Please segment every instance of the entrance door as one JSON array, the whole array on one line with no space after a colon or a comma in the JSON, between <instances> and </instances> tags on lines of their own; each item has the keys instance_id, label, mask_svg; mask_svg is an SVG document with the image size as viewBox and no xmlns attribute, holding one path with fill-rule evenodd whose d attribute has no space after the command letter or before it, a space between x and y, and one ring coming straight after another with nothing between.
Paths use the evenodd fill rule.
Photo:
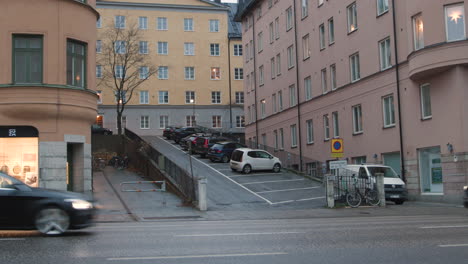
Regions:
<instances>
[{"instance_id":1,"label":"entrance door","mask_svg":"<svg viewBox=\"0 0 468 264\"><path fill-rule=\"evenodd\" d=\"M67 144L67 169L66 167L67 175L67 191L73 191L73 145L71 144Z\"/></svg>"},{"instance_id":2,"label":"entrance door","mask_svg":"<svg viewBox=\"0 0 468 264\"><path fill-rule=\"evenodd\" d=\"M422 193L434 193L439 194L443 193L443 175L442 171L441 160L440 147L435 147L431 148L419 149L419 168L421 183L421 189Z\"/></svg>"},{"instance_id":3,"label":"entrance door","mask_svg":"<svg viewBox=\"0 0 468 264\"><path fill-rule=\"evenodd\" d=\"M429 154L429 161L430 173L431 179L430 177L431 192L441 193L443 192L442 175L442 170L441 163L440 154L436 154L433 153Z\"/></svg>"},{"instance_id":4,"label":"entrance door","mask_svg":"<svg viewBox=\"0 0 468 264\"><path fill-rule=\"evenodd\" d=\"M390 167L394 169L397 174L401 177L401 160L399 151L394 153L389 153L383 154L384 164L385 165Z\"/></svg>"}]
</instances>

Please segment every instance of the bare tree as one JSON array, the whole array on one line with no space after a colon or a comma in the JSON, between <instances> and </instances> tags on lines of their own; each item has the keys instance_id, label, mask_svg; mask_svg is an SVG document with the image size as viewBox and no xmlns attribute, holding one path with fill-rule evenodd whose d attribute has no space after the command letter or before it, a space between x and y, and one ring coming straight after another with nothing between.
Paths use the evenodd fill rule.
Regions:
<instances>
[{"instance_id":1,"label":"bare tree","mask_svg":"<svg viewBox=\"0 0 468 264\"><path fill-rule=\"evenodd\" d=\"M152 76L156 74L157 70L156 66L152 63L148 54L143 54L140 50L141 33L136 24L131 24L124 28L118 28L113 25L109 26L107 30L101 35L102 47L102 53L98 58L98 64L102 65L102 77L97 85L111 89L114 93L116 100L117 125L118 135L122 135L122 115L128 102L130 101L138 87Z\"/></svg>"}]
</instances>

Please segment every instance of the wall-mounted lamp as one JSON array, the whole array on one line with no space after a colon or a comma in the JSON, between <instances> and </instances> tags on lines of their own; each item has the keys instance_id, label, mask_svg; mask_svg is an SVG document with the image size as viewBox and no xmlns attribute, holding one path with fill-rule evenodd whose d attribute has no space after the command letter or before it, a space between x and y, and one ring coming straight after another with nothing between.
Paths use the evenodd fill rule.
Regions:
<instances>
[{"instance_id":1,"label":"wall-mounted lamp","mask_svg":"<svg viewBox=\"0 0 468 264\"><path fill-rule=\"evenodd\" d=\"M377 159L378 157L377 153L376 155L375 153L373 156L374 159Z\"/></svg>"},{"instance_id":2,"label":"wall-mounted lamp","mask_svg":"<svg viewBox=\"0 0 468 264\"><path fill-rule=\"evenodd\" d=\"M447 150L451 153L453 153L453 145L449 143L447 143Z\"/></svg>"}]
</instances>

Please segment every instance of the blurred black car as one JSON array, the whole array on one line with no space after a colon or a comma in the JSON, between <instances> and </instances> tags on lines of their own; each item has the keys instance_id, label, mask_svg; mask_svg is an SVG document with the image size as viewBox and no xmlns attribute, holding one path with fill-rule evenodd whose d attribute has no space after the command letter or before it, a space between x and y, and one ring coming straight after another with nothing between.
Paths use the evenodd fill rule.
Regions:
<instances>
[{"instance_id":1,"label":"blurred black car","mask_svg":"<svg viewBox=\"0 0 468 264\"><path fill-rule=\"evenodd\" d=\"M181 128L179 127L173 126L169 126L165 128L163 132L163 137L167 139L172 139L172 137L176 129Z\"/></svg>"},{"instance_id":2,"label":"blurred black car","mask_svg":"<svg viewBox=\"0 0 468 264\"><path fill-rule=\"evenodd\" d=\"M226 163L230 161L232 153L235 149L240 148L246 148L246 146L242 144L236 142L228 141L222 141L224 142L219 142L210 147L207 154L207 158L208 158L212 161L220 161L224 163Z\"/></svg>"},{"instance_id":3,"label":"blurred black car","mask_svg":"<svg viewBox=\"0 0 468 264\"><path fill-rule=\"evenodd\" d=\"M110 135L112 135L113 132L110 129L104 128L96 124L93 124L91 128L92 132L92 134Z\"/></svg>"},{"instance_id":4,"label":"blurred black car","mask_svg":"<svg viewBox=\"0 0 468 264\"><path fill-rule=\"evenodd\" d=\"M196 140L198 137L205 136L205 134L199 133L195 134L193 134L183 138L180 140L179 144L184 151L191 150L191 153L189 154L193 154L193 148L194 150Z\"/></svg>"},{"instance_id":5,"label":"blurred black car","mask_svg":"<svg viewBox=\"0 0 468 264\"><path fill-rule=\"evenodd\" d=\"M0 230L27 230L36 229L40 232L47 235L58 235L63 233L69 229L79 229L87 227L91 225L95 209L92 201L78 193L59 191L37 188L33 188L14 178L3 173L0 173Z\"/></svg>"},{"instance_id":6,"label":"blurred black car","mask_svg":"<svg viewBox=\"0 0 468 264\"><path fill-rule=\"evenodd\" d=\"M175 143L179 143L181 139L189 135L198 133L202 133L203 131L202 129L195 127L183 127L175 130L173 135L172 138L175 142Z\"/></svg>"},{"instance_id":7,"label":"blurred black car","mask_svg":"<svg viewBox=\"0 0 468 264\"><path fill-rule=\"evenodd\" d=\"M464 207L467 208L468 208L468 185L466 186L464 186Z\"/></svg>"},{"instance_id":8,"label":"blurred black car","mask_svg":"<svg viewBox=\"0 0 468 264\"><path fill-rule=\"evenodd\" d=\"M208 136L206 137L198 137L196 140L194 151L195 154L199 154L203 159L208 153L209 148L213 146L216 143L229 140L228 138L219 136Z\"/></svg>"}]
</instances>

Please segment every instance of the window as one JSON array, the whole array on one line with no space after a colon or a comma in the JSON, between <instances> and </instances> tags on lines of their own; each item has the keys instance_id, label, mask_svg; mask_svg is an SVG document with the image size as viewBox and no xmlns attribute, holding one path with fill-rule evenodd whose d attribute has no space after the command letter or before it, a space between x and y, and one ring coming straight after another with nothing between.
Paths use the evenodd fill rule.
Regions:
<instances>
[{"instance_id":1,"label":"window","mask_svg":"<svg viewBox=\"0 0 468 264\"><path fill-rule=\"evenodd\" d=\"M126 52L126 42L124 41L117 40L116 42L115 40L114 46L114 50L116 54L125 54Z\"/></svg>"},{"instance_id":2,"label":"window","mask_svg":"<svg viewBox=\"0 0 468 264\"><path fill-rule=\"evenodd\" d=\"M254 49L253 40L250 40L250 59L252 60L254 57L254 51L255 53Z\"/></svg>"},{"instance_id":3,"label":"window","mask_svg":"<svg viewBox=\"0 0 468 264\"><path fill-rule=\"evenodd\" d=\"M212 127L215 128L222 128L221 116L217 115L216 116L212 116Z\"/></svg>"},{"instance_id":4,"label":"window","mask_svg":"<svg viewBox=\"0 0 468 264\"><path fill-rule=\"evenodd\" d=\"M214 104L220 104L221 102L221 92L219 91L215 91L211 92L211 103Z\"/></svg>"},{"instance_id":5,"label":"window","mask_svg":"<svg viewBox=\"0 0 468 264\"><path fill-rule=\"evenodd\" d=\"M279 29L279 18L278 16L275 20L275 39L279 39L280 35L278 34L280 34Z\"/></svg>"},{"instance_id":6,"label":"window","mask_svg":"<svg viewBox=\"0 0 468 264\"><path fill-rule=\"evenodd\" d=\"M149 68L146 66L141 66L139 69L139 78L142 79L148 79L149 77Z\"/></svg>"},{"instance_id":7,"label":"window","mask_svg":"<svg viewBox=\"0 0 468 264\"><path fill-rule=\"evenodd\" d=\"M308 4L309 0L301 0L301 14L302 16L300 17L304 18L308 16Z\"/></svg>"},{"instance_id":8,"label":"window","mask_svg":"<svg viewBox=\"0 0 468 264\"><path fill-rule=\"evenodd\" d=\"M185 72L184 76L185 80L194 80L195 78L195 72L194 67L185 67L184 70L184 74Z\"/></svg>"},{"instance_id":9,"label":"window","mask_svg":"<svg viewBox=\"0 0 468 264\"><path fill-rule=\"evenodd\" d=\"M141 91L139 92L140 98L139 97L140 104L149 104L149 92L147 91Z\"/></svg>"},{"instance_id":10,"label":"window","mask_svg":"<svg viewBox=\"0 0 468 264\"><path fill-rule=\"evenodd\" d=\"M194 31L193 22L193 18L184 18L184 31Z\"/></svg>"},{"instance_id":11,"label":"window","mask_svg":"<svg viewBox=\"0 0 468 264\"><path fill-rule=\"evenodd\" d=\"M321 72L321 79L322 93L324 94L328 92L327 79L327 74L326 69L322 69Z\"/></svg>"},{"instance_id":12,"label":"window","mask_svg":"<svg viewBox=\"0 0 468 264\"><path fill-rule=\"evenodd\" d=\"M329 140L330 138L330 134L329 119L328 115L324 115L323 118L324 134L324 140Z\"/></svg>"},{"instance_id":13,"label":"window","mask_svg":"<svg viewBox=\"0 0 468 264\"><path fill-rule=\"evenodd\" d=\"M335 41L335 36L334 23L334 19L332 18L331 17L328 21L328 30L329 28L328 33L329 33L328 37L329 41L329 45L333 44Z\"/></svg>"},{"instance_id":14,"label":"window","mask_svg":"<svg viewBox=\"0 0 468 264\"><path fill-rule=\"evenodd\" d=\"M236 116L236 128L241 128L245 127L245 116Z\"/></svg>"},{"instance_id":15,"label":"window","mask_svg":"<svg viewBox=\"0 0 468 264\"><path fill-rule=\"evenodd\" d=\"M115 72L116 79L117 78L123 78L124 74L124 67L121 65L116 65Z\"/></svg>"},{"instance_id":16,"label":"window","mask_svg":"<svg viewBox=\"0 0 468 264\"><path fill-rule=\"evenodd\" d=\"M213 20L209 20L209 28L210 32L219 32L219 20L215 19L211 19Z\"/></svg>"},{"instance_id":17,"label":"window","mask_svg":"<svg viewBox=\"0 0 468 264\"><path fill-rule=\"evenodd\" d=\"M310 144L314 142L314 138L313 125L313 120L307 120L306 123L306 131L307 139L307 143Z\"/></svg>"},{"instance_id":18,"label":"window","mask_svg":"<svg viewBox=\"0 0 468 264\"><path fill-rule=\"evenodd\" d=\"M290 6L286 11L286 30L289 31L293 26L293 16L292 9Z\"/></svg>"},{"instance_id":19,"label":"window","mask_svg":"<svg viewBox=\"0 0 468 264\"><path fill-rule=\"evenodd\" d=\"M295 106L297 104L296 95L295 86L294 84L289 86L290 103L290 107Z\"/></svg>"},{"instance_id":20,"label":"window","mask_svg":"<svg viewBox=\"0 0 468 264\"><path fill-rule=\"evenodd\" d=\"M268 8L271 8L273 5L273 0L268 0Z\"/></svg>"},{"instance_id":21,"label":"window","mask_svg":"<svg viewBox=\"0 0 468 264\"><path fill-rule=\"evenodd\" d=\"M422 119L428 119L432 117L431 103L430 92L430 84L422 84L420 88L421 105L422 115Z\"/></svg>"},{"instance_id":22,"label":"window","mask_svg":"<svg viewBox=\"0 0 468 264\"><path fill-rule=\"evenodd\" d=\"M395 125L395 121L394 104L394 100L393 95L391 95L383 98L383 111L384 127L391 127Z\"/></svg>"},{"instance_id":23,"label":"window","mask_svg":"<svg viewBox=\"0 0 468 264\"><path fill-rule=\"evenodd\" d=\"M115 28L122 29L124 29L126 24L125 21L125 16L123 16L117 15L119 16L115 16Z\"/></svg>"},{"instance_id":24,"label":"window","mask_svg":"<svg viewBox=\"0 0 468 264\"><path fill-rule=\"evenodd\" d=\"M357 21L357 13L356 2L353 3L347 7L347 11L348 29L348 33L350 33L356 30L357 30L358 26Z\"/></svg>"},{"instance_id":25,"label":"window","mask_svg":"<svg viewBox=\"0 0 468 264\"><path fill-rule=\"evenodd\" d=\"M414 49L417 50L424 48L424 28L423 23L422 16L423 15L419 14L413 17L413 25Z\"/></svg>"},{"instance_id":26,"label":"window","mask_svg":"<svg viewBox=\"0 0 468 264\"><path fill-rule=\"evenodd\" d=\"M76 87L85 88L86 80L86 48L87 48L85 43L78 42L70 40L67 40L67 84Z\"/></svg>"},{"instance_id":27,"label":"window","mask_svg":"<svg viewBox=\"0 0 468 264\"><path fill-rule=\"evenodd\" d=\"M101 90L97 90L96 92L98 97L97 103L100 104L102 104L102 91Z\"/></svg>"},{"instance_id":28,"label":"window","mask_svg":"<svg viewBox=\"0 0 468 264\"><path fill-rule=\"evenodd\" d=\"M360 69L359 54L357 53L350 56L350 64L351 78L351 82L354 82L359 80L360 78Z\"/></svg>"},{"instance_id":29,"label":"window","mask_svg":"<svg viewBox=\"0 0 468 264\"><path fill-rule=\"evenodd\" d=\"M139 53L142 54L148 54L148 42L146 41L140 41L139 44Z\"/></svg>"},{"instance_id":30,"label":"window","mask_svg":"<svg viewBox=\"0 0 468 264\"><path fill-rule=\"evenodd\" d=\"M169 102L169 95L168 91L159 91L159 95L158 100L159 104L168 104Z\"/></svg>"},{"instance_id":31,"label":"window","mask_svg":"<svg viewBox=\"0 0 468 264\"><path fill-rule=\"evenodd\" d=\"M235 92L236 104L244 104L244 92Z\"/></svg>"},{"instance_id":32,"label":"window","mask_svg":"<svg viewBox=\"0 0 468 264\"><path fill-rule=\"evenodd\" d=\"M278 91L278 107L279 111L282 111L283 109L283 100L282 91Z\"/></svg>"},{"instance_id":33,"label":"window","mask_svg":"<svg viewBox=\"0 0 468 264\"><path fill-rule=\"evenodd\" d=\"M317 167L318 162L312 162L310 163L306 163L306 171L307 175L313 176L314 177L318 177L317 169L318 165Z\"/></svg>"},{"instance_id":34,"label":"window","mask_svg":"<svg viewBox=\"0 0 468 264\"><path fill-rule=\"evenodd\" d=\"M234 79L237 80L243 80L243 68L235 68L234 71Z\"/></svg>"},{"instance_id":35,"label":"window","mask_svg":"<svg viewBox=\"0 0 468 264\"><path fill-rule=\"evenodd\" d=\"M262 14L262 12L261 5L259 5L256 10L256 12L257 20L261 18Z\"/></svg>"},{"instance_id":36,"label":"window","mask_svg":"<svg viewBox=\"0 0 468 264\"><path fill-rule=\"evenodd\" d=\"M274 150L276 151L278 150L279 142L278 135L278 131L276 130L273 131L274 139Z\"/></svg>"},{"instance_id":37,"label":"window","mask_svg":"<svg viewBox=\"0 0 468 264\"><path fill-rule=\"evenodd\" d=\"M234 44L234 49L233 47L234 52L234 56L242 56L243 54L243 46L240 44Z\"/></svg>"},{"instance_id":38,"label":"window","mask_svg":"<svg viewBox=\"0 0 468 264\"><path fill-rule=\"evenodd\" d=\"M160 122L159 127L160 129L164 129L164 128L168 127L169 123L169 116L165 115L161 115L159 119Z\"/></svg>"},{"instance_id":39,"label":"window","mask_svg":"<svg viewBox=\"0 0 468 264\"><path fill-rule=\"evenodd\" d=\"M195 91L186 91L185 94L185 103L188 104L194 104L196 102L195 99Z\"/></svg>"},{"instance_id":40,"label":"window","mask_svg":"<svg viewBox=\"0 0 468 264\"><path fill-rule=\"evenodd\" d=\"M186 126L191 127L197 126L196 125L196 121L195 116L191 115L190 116L186 116Z\"/></svg>"},{"instance_id":41,"label":"window","mask_svg":"<svg viewBox=\"0 0 468 264\"><path fill-rule=\"evenodd\" d=\"M292 45L288 47L287 50L288 58L287 56L288 67L289 69L293 67L294 67L295 63L294 54L294 46Z\"/></svg>"},{"instance_id":42,"label":"window","mask_svg":"<svg viewBox=\"0 0 468 264\"><path fill-rule=\"evenodd\" d=\"M212 67L211 70L211 80L220 80L220 68L218 67Z\"/></svg>"},{"instance_id":43,"label":"window","mask_svg":"<svg viewBox=\"0 0 468 264\"><path fill-rule=\"evenodd\" d=\"M275 66L276 66L275 62L275 58L274 57L270 59L270 67L271 79L274 79L276 77L276 73Z\"/></svg>"},{"instance_id":44,"label":"window","mask_svg":"<svg viewBox=\"0 0 468 264\"><path fill-rule=\"evenodd\" d=\"M147 20L148 22L147 18L148 17L139 17L139 29L142 30L146 30L147 28L147 23L148 25Z\"/></svg>"},{"instance_id":45,"label":"window","mask_svg":"<svg viewBox=\"0 0 468 264\"><path fill-rule=\"evenodd\" d=\"M334 90L337 88L336 73L336 65L334 64L330 66L330 81L331 89Z\"/></svg>"},{"instance_id":46,"label":"window","mask_svg":"<svg viewBox=\"0 0 468 264\"><path fill-rule=\"evenodd\" d=\"M218 56L220 55L220 51L219 44L215 43L211 43L213 44L210 44L210 55L213 56Z\"/></svg>"},{"instance_id":47,"label":"window","mask_svg":"<svg viewBox=\"0 0 468 264\"><path fill-rule=\"evenodd\" d=\"M311 77L309 76L304 79L304 85L305 99L308 100L312 99L312 92L311 81Z\"/></svg>"},{"instance_id":48,"label":"window","mask_svg":"<svg viewBox=\"0 0 468 264\"><path fill-rule=\"evenodd\" d=\"M445 6L446 33L447 41L454 41L461 40L465 39L465 33L464 4L463 3L450 5Z\"/></svg>"},{"instance_id":49,"label":"window","mask_svg":"<svg viewBox=\"0 0 468 264\"><path fill-rule=\"evenodd\" d=\"M262 135L262 149L266 150L267 148L267 138L266 134L262 134L261 137Z\"/></svg>"},{"instance_id":50,"label":"window","mask_svg":"<svg viewBox=\"0 0 468 264\"><path fill-rule=\"evenodd\" d=\"M102 28L102 17L99 17L96 23L96 28Z\"/></svg>"},{"instance_id":51,"label":"window","mask_svg":"<svg viewBox=\"0 0 468 264\"><path fill-rule=\"evenodd\" d=\"M141 116L140 119L140 129L149 129L150 127L150 121L149 116Z\"/></svg>"},{"instance_id":52,"label":"window","mask_svg":"<svg viewBox=\"0 0 468 264\"><path fill-rule=\"evenodd\" d=\"M261 107L261 117L262 119L266 117L266 103L265 99L263 99L260 101Z\"/></svg>"},{"instance_id":53,"label":"window","mask_svg":"<svg viewBox=\"0 0 468 264\"><path fill-rule=\"evenodd\" d=\"M353 121L353 134L363 133L362 118L362 114L361 105L357 105L352 107Z\"/></svg>"},{"instance_id":54,"label":"window","mask_svg":"<svg viewBox=\"0 0 468 264\"><path fill-rule=\"evenodd\" d=\"M318 6L321 7L319 6L323 5L324 1L325 0L318 0Z\"/></svg>"},{"instance_id":55,"label":"window","mask_svg":"<svg viewBox=\"0 0 468 264\"><path fill-rule=\"evenodd\" d=\"M167 55L168 53L168 42L158 42L158 54L163 55Z\"/></svg>"},{"instance_id":56,"label":"window","mask_svg":"<svg viewBox=\"0 0 468 264\"><path fill-rule=\"evenodd\" d=\"M102 78L102 65L96 65L96 78Z\"/></svg>"},{"instance_id":57,"label":"window","mask_svg":"<svg viewBox=\"0 0 468 264\"><path fill-rule=\"evenodd\" d=\"M168 66L159 66L158 69L158 79L159 79L163 80L168 79Z\"/></svg>"},{"instance_id":58,"label":"window","mask_svg":"<svg viewBox=\"0 0 468 264\"><path fill-rule=\"evenodd\" d=\"M281 75L281 54L277 54L276 57L276 71L277 75Z\"/></svg>"},{"instance_id":59,"label":"window","mask_svg":"<svg viewBox=\"0 0 468 264\"><path fill-rule=\"evenodd\" d=\"M303 54L303 58L304 60L310 57L310 53L309 40L309 33L302 38Z\"/></svg>"},{"instance_id":60,"label":"window","mask_svg":"<svg viewBox=\"0 0 468 264\"><path fill-rule=\"evenodd\" d=\"M282 150L284 149L284 133L283 128L280 128L279 131L279 149Z\"/></svg>"},{"instance_id":61,"label":"window","mask_svg":"<svg viewBox=\"0 0 468 264\"><path fill-rule=\"evenodd\" d=\"M116 102L118 102L120 104L125 103L127 102L126 91L121 90L119 91L114 91L115 98Z\"/></svg>"},{"instance_id":62,"label":"window","mask_svg":"<svg viewBox=\"0 0 468 264\"><path fill-rule=\"evenodd\" d=\"M168 30L168 22L166 17L158 17L157 20L157 30Z\"/></svg>"},{"instance_id":63,"label":"window","mask_svg":"<svg viewBox=\"0 0 468 264\"><path fill-rule=\"evenodd\" d=\"M366 162L366 156L362 156L358 157L353 157L352 159L352 163L355 164L365 164Z\"/></svg>"},{"instance_id":64,"label":"window","mask_svg":"<svg viewBox=\"0 0 468 264\"><path fill-rule=\"evenodd\" d=\"M334 138L338 138L340 137L339 126L339 121L338 112L333 112L332 115L333 130L333 134Z\"/></svg>"},{"instance_id":65,"label":"window","mask_svg":"<svg viewBox=\"0 0 468 264\"><path fill-rule=\"evenodd\" d=\"M391 58L390 43L390 39L389 37L379 42L380 63L380 66L381 70L384 70L391 67Z\"/></svg>"},{"instance_id":66,"label":"window","mask_svg":"<svg viewBox=\"0 0 468 264\"><path fill-rule=\"evenodd\" d=\"M277 101L276 94L273 94L272 97L272 112L275 113L278 111L277 108Z\"/></svg>"},{"instance_id":67,"label":"window","mask_svg":"<svg viewBox=\"0 0 468 264\"><path fill-rule=\"evenodd\" d=\"M252 118L251 109L249 105L247 108L247 111L249 119L249 123L253 122Z\"/></svg>"},{"instance_id":68,"label":"window","mask_svg":"<svg viewBox=\"0 0 468 264\"><path fill-rule=\"evenodd\" d=\"M194 43L189 42L185 42L187 43L184 43L184 55L191 56L195 55L195 50Z\"/></svg>"},{"instance_id":69,"label":"window","mask_svg":"<svg viewBox=\"0 0 468 264\"><path fill-rule=\"evenodd\" d=\"M250 57L249 54L250 56L249 51L249 46L248 42L245 46L246 52L246 57L245 55L246 62L248 62Z\"/></svg>"},{"instance_id":70,"label":"window","mask_svg":"<svg viewBox=\"0 0 468 264\"><path fill-rule=\"evenodd\" d=\"M269 25L269 36L270 44L274 42L274 26L272 21Z\"/></svg>"},{"instance_id":71,"label":"window","mask_svg":"<svg viewBox=\"0 0 468 264\"><path fill-rule=\"evenodd\" d=\"M319 36L320 50L326 49L325 48L325 28L324 24L321 24L319 27Z\"/></svg>"},{"instance_id":72,"label":"window","mask_svg":"<svg viewBox=\"0 0 468 264\"><path fill-rule=\"evenodd\" d=\"M259 68L259 85L264 85L264 68L262 64Z\"/></svg>"},{"instance_id":73,"label":"window","mask_svg":"<svg viewBox=\"0 0 468 264\"><path fill-rule=\"evenodd\" d=\"M377 0L377 14L380 15L381 15L389 10L388 4L388 0Z\"/></svg>"},{"instance_id":74,"label":"window","mask_svg":"<svg viewBox=\"0 0 468 264\"><path fill-rule=\"evenodd\" d=\"M258 37L257 40L258 40L257 43L257 51L259 54L262 50L263 52L263 32L259 32L257 36Z\"/></svg>"},{"instance_id":75,"label":"window","mask_svg":"<svg viewBox=\"0 0 468 264\"><path fill-rule=\"evenodd\" d=\"M96 43L96 53L101 53L102 51L102 42L101 40L97 40Z\"/></svg>"},{"instance_id":76,"label":"window","mask_svg":"<svg viewBox=\"0 0 468 264\"><path fill-rule=\"evenodd\" d=\"M290 126L291 134L291 147L297 147L297 129L296 125L292 125Z\"/></svg>"}]
</instances>

